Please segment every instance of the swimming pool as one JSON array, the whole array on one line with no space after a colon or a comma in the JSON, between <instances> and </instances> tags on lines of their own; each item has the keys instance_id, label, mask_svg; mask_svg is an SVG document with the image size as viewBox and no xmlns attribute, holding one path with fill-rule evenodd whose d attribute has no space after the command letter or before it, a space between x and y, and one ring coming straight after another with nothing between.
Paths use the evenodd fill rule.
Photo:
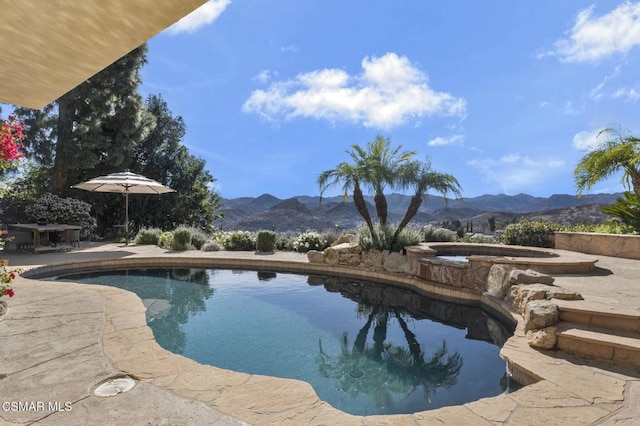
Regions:
<instances>
[{"instance_id":1,"label":"swimming pool","mask_svg":"<svg viewBox=\"0 0 640 426\"><path fill-rule=\"evenodd\" d=\"M111 285L135 292L147 307L147 320L159 344L170 351L184 355L201 363L249 373L300 379L310 383L320 398L337 408L353 414L381 414L408 413L459 404L502 393L506 388L505 363L498 357L499 347L513 331L481 310L429 299L410 292L372 283L338 278L267 272L189 269L146 269L67 275L59 279Z\"/></svg>"}]
</instances>

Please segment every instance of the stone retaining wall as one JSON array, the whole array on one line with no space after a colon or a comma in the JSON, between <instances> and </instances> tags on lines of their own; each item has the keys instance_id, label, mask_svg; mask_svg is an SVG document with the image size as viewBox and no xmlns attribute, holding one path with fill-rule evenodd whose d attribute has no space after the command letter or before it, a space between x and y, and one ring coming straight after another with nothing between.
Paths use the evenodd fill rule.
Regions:
<instances>
[{"instance_id":1,"label":"stone retaining wall","mask_svg":"<svg viewBox=\"0 0 640 426\"><path fill-rule=\"evenodd\" d=\"M606 256L619 257L633 259L640 259L640 236L632 235L603 234L597 233L560 232L555 232L555 248L559 249L579 252L589 254L597 254Z\"/></svg>"}]
</instances>

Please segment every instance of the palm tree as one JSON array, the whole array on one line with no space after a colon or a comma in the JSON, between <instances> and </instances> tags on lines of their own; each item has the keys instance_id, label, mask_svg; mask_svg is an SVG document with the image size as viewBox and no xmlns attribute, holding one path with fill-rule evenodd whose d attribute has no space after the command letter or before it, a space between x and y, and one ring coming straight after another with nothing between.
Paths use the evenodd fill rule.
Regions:
<instances>
[{"instance_id":1,"label":"palm tree","mask_svg":"<svg viewBox=\"0 0 640 426\"><path fill-rule=\"evenodd\" d=\"M317 179L322 195L326 189L342 183L346 200L349 192L353 190L354 202L358 211L364 219L369 229L375 248L393 250L400 233L417 213L428 190L433 189L445 195L452 192L456 197L460 197L460 185L453 176L433 171L429 163L410 159L417 153L413 151L402 151L402 144L393 150L388 139L377 135L374 140L369 142L365 150L355 143L347 152L353 160L353 164L342 162L335 169L322 172ZM414 193L409 207L402 221L396 230L392 239L382 247L378 233L374 228L362 191L361 185L371 188L375 192L374 201L379 223L384 235L390 234L387 227L388 206L384 191L387 187L402 190L412 189Z\"/></svg>"},{"instance_id":2,"label":"palm tree","mask_svg":"<svg viewBox=\"0 0 640 426\"><path fill-rule=\"evenodd\" d=\"M586 154L580 161L574 171L575 182L578 192L578 197L582 195L583 191L587 191L598 182L611 176L618 172L623 171L622 181L627 188L633 190L636 194L640 194L640 139L632 136L623 137L619 135L603 142L595 149ZM599 133L598 138L604 133L611 133L609 128Z\"/></svg>"},{"instance_id":3,"label":"palm tree","mask_svg":"<svg viewBox=\"0 0 640 426\"><path fill-rule=\"evenodd\" d=\"M386 406L394 394L411 395L417 387L421 386L427 401L438 388L449 388L455 384L463 365L462 355L458 352L449 353L444 340L429 358L425 353L413 332L409 329L401 309L388 307L377 304L373 306L366 322L359 332L351 348L349 348L348 332L343 333L341 341L341 353L335 357L324 352L321 339L319 343L319 354L317 361L320 373L325 377L338 379L336 385L343 391L356 396L361 393L369 395L378 407ZM386 343L388 327L393 317L397 319L409 347ZM374 323L373 345L366 345L367 338Z\"/></svg>"},{"instance_id":4,"label":"palm tree","mask_svg":"<svg viewBox=\"0 0 640 426\"><path fill-rule=\"evenodd\" d=\"M374 234L374 230L373 223L367 208L360 184L363 177L363 173L362 169L344 162L337 165L335 169L325 171L321 173L317 179L317 182L320 188L320 201L321 203L323 193L329 188L342 184L345 200L348 198L349 192L353 191L353 197L354 203L359 213L363 218L369 229L376 245L378 244L377 238Z\"/></svg>"},{"instance_id":5,"label":"palm tree","mask_svg":"<svg viewBox=\"0 0 640 426\"><path fill-rule=\"evenodd\" d=\"M397 172L397 178L398 186L403 189L413 188L413 194L410 203L402 220L396 230L390 244L390 248L395 245L401 232L408 224L418 212L421 205L429 190L432 189L442 194L445 198L450 192L458 199L461 195L461 187L456 178L451 175L434 171L431 167L430 161L428 159L424 162L414 160L402 165Z\"/></svg>"},{"instance_id":6,"label":"palm tree","mask_svg":"<svg viewBox=\"0 0 640 426\"><path fill-rule=\"evenodd\" d=\"M398 174L397 172L401 165L409 160L417 153L414 151L401 151L403 145L399 145L396 149L391 149L390 142L388 138L377 135L374 140L368 143L366 150L356 144L352 145L352 151L348 151L358 167L362 169L365 184L373 189L374 193L374 201L379 224L383 227L386 226L388 214L388 207L384 191L387 185L391 187L395 186Z\"/></svg>"},{"instance_id":7,"label":"palm tree","mask_svg":"<svg viewBox=\"0 0 640 426\"><path fill-rule=\"evenodd\" d=\"M389 139L378 135L364 149L357 144L352 145L350 150L346 151L353 160L353 164L342 162L335 169L322 172L317 180L321 192L320 199L321 203L324 191L331 187L342 184L345 199L347 199L349 192L353 191L354 204L367 225L375 246L381 245L376 232L363 195L361 184L366 185L375 191L374 201L379 224L385 228L388 215L388 208L384 190L387 186L396 187L397 172L403 162L408 161L416 152L402 151L401 145L394 149L391 148Z\"/></svg>"}]
</instances>

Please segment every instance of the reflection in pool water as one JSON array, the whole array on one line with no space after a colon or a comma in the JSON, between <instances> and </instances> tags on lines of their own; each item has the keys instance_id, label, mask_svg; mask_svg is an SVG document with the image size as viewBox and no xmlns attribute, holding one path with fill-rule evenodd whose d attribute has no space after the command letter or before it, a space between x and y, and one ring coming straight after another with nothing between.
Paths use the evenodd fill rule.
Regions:
<instances>
[{"instance_id":1,"label":"reflection in pool water","mask_svg":"<svg viewBox=\"0 0 640 426\"><path fill-rule=\"evenodd\" d=\"M104 271L62 277L60 279L112 285L135 292L147 307L147 320L159 345L175 353L182 354L199 362L238 371L304 380L312 385L320 398L337 408L353 414L382 414L409 413L463 403L502 393L507 387L504 362L498 356L499 348L512 333L511 329L479 309L429 299L412 292L378 284L339 278L263 272L187 269Z\"/></svg>"}]
</instances>

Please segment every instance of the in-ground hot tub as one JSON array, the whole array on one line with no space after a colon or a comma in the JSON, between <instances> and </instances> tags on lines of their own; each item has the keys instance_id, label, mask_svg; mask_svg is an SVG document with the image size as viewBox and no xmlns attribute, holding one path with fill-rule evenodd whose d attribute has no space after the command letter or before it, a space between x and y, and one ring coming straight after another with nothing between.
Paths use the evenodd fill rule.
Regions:
<instances>
[{"instance_id":1,"label":"in-ground hot tub","mask_svg":"<svg viewBox=\"0 0 640 426\"><path fill-rule=\"evenodd\" d=\"M415 246L406 248L407 256L414 258L415 274L426 280L455 287L462 287L475 292L484 292L490 269L495 265L504 265L514 269L531 270L546 274L585 273L595 271L596 257L560 250L495 244L439 243L425 243Z\"/></svg>"}]
</instances>

